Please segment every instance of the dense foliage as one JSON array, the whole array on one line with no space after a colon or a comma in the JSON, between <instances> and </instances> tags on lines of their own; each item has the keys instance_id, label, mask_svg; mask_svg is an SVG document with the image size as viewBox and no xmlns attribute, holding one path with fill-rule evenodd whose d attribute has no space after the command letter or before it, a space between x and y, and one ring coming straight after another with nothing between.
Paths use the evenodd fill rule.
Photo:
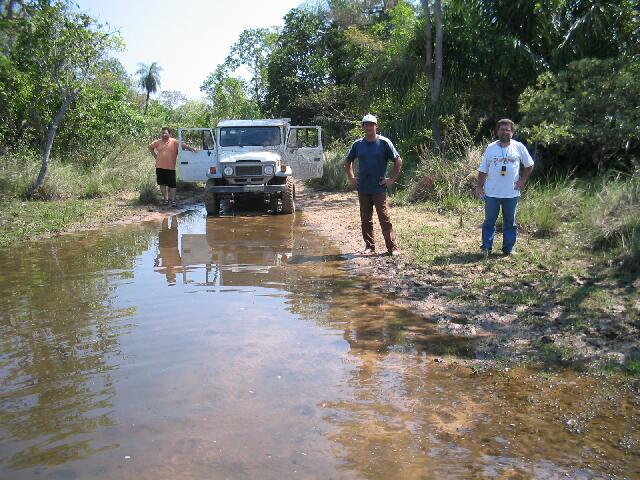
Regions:
<instances>
[{"instance_id":1,"label":"dense foliage","mask_svg":"<svg viewBox=\"0 0 640 480\"><path fill-rule=\"evenodd\" d=\"M96 22L68 0L27 0L0 3L0 148L5 152L30 152L43 158L49 142L53 158L90 168L131 141L144 143L163 126L211 126L222 118L291 117L295 123L323 125L326 145L358 136L358 118L367 111L378 114L381 132L395 139L404 156L418 164L422 147L450 148L461 125L480 142L491 136L496 119L509 116L523 125L520 135L544 158L565 166L632 169L639 152L638 112L640 57L640 9L634 0L553 0L541 3L521 0L421 0L332 0L309 2L286 13L282 27L247 29L240 35L223 64L214 66L202 85L203 99L188 99L178 92L158 92L163 68L156 63L143 63L133 79L111 55L123 45L117 34Z\"/></svg>"},{"instance_id":2,"label":"dense foliage","mask_svg":"<svg viewBox=\"0 0 640 480\"><path fill-rule=\"evenodd\" d=\"M59 131L58 141L52 144L52 156L57 157L72 156L90 164L99 161L109 153L119 139L137 136L142 132L144 126L133 97L126 72L118 62L109 57L109 53L121 45L120 39L65 2L21 2L19 11L4 11L1 21L0 57L0 145L6 150L29 150L37 152L42 150L52 126Z\"/></svg>"},{"instance_id":3,"label":"dense foliage","mask_svg":"<svg viewBox=\"0 0 640 480\"><path fill-rule=\"evenodd\" d=\"M562 158L569 165L584 167L608 168L613 167L625 169L633 166L632 161L638 154L640 143L640 62L628 62L623 58L604 59L584 59L570 63L567 68L556 73L548 72L540 76L534 86L527 88L521 96L521 109L525 116L523 120L529 138L548 148L548 155Z\"/></svg>"}]
</instances>

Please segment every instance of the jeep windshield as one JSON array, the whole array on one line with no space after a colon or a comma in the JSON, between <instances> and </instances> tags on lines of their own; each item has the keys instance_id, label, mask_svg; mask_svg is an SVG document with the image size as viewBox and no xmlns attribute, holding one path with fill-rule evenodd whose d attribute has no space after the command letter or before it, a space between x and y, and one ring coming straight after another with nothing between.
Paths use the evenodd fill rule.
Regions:
<instances>
[{"instance_id":1,"label":"jeep windshield","mask_svg":"<svg viewBox=\"0 0 640 480\"><path fill-rule=\"evenodd\" d=\"M280 127L276 126L259 126L255 127L222 127L220 130L220 147L247 146L277 146L281 144L281 138Z\"/></svg>"}]
</instances>

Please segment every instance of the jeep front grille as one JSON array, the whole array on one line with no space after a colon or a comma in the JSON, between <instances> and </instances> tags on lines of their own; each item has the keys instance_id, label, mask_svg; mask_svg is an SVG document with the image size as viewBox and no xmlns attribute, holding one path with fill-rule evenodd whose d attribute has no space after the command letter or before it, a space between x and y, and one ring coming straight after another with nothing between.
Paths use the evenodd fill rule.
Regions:
<instances>
[{"instance_id":1,"label":"jeep front grille","mask_svg":"<svg viewBox=\"0 0 640 480\"><path fill-rule=\"evenodd\" d=\"M238 165L236 167L235 174L238 176L255 176L263 174L261 165L256 165L244 166Z\"/></svg>"}]
</instances>

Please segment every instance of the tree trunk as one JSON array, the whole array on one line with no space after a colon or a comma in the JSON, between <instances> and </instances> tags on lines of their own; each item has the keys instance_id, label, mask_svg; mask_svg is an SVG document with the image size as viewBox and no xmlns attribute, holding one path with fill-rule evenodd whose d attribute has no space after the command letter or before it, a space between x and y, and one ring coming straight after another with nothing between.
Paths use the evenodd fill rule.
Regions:
<instances>
[{"instance_id":1,"label":"tree trunk","mask_svg":"<svg viewBox=\"0 0 640 480\"><path fill-rule=\"evenodd\" d=\"M425 26L425 63L427 79L431 88L433 84L433 48L432 37L431 14L429 0L423 0L422 4L424 9L426 25Z\"/></svg>"},{"instance_id":2,"label":"tree trunk","mask_svg":"<svg viewBox=\"0 0 640 480\"><path fill-rule=\"evenodd\" d=\"M442 18L442 11L441 0L434 0L433 13L435 28L435 41L433 40L431 18L431 11L430 0L422 0L425 17L425 63L427 80L431 90L430 102L432 107L431 119L432 127L433 150L437 152L441 147L441 125L438 105L441 91L443 71L443 42L444 32ZM434 65L434 46L435 48L435 68Z\"/></svg>"},{"instance_id":3,"label":"tree trunk","mask_svg":"<svg viewBox=\"0 0 640 480\"><path fill-rule=\"evenodd\" d=\"M435 68L433 80L432 99L436 102L440 96L443 71L443 42L444 32L442 18L441 0L435 0L434 9L434 17L436 30L435 51Z\"/></svg>"},{"instance_id":4,"label":"tree trunk","mask_svg":"<svg viewBox=\"0 0 640 480\"><path fill-rule=\"evenodd\" d=\"M433 105L437 105L440 97L443 73L443 42L444 32L442 18L441 0L435 0L434 7L434 16L436 32L435 49L435 68L433 76L432 89L431 96ZM442 136L441 131L441 124L438 112L433 116L432 129L434 143L434 147L438 152L441 147Z\"/></svg>"},{"instance_id":5,"label":"tree trunk","mask_svg":"<svg viewBox=\"0 0 640 480\"><path fill-rule=\"evenodd\" d=\"M48 170L49 160L51 150L57 130L66 112L78 93L78 91L72 91L64 96L63 104L55 116L47 132L47 138L45 146L40 170L37 179L27 193L27 197L32 197L39 187L40 188L44 182L46 174Z\"/></svg>"},{"instance_id":6,"label":"tree trunk","mask_svg":"<svg viewBox=\"0 0 640 480\"><path fill-rule=\"evenodd\" d=\"M13 17L13 11L16 1L17 0L10 0L6 8L5 17L7 20L11 20ZM1 3L0 1L0 8L3 6L4 2L3 0Z\"/></svg>"},{"instance_id":7,"label":"tree trunk","mask_svg":"<svg viewBox=\"0 0 640 480\"><path fill-rule=\"evenodd\" d=\"M147 92L145 103L144 115L146 116L147 112L149 99L150 95L150 91L148 89Z\"/></svg>"}]
</instances>

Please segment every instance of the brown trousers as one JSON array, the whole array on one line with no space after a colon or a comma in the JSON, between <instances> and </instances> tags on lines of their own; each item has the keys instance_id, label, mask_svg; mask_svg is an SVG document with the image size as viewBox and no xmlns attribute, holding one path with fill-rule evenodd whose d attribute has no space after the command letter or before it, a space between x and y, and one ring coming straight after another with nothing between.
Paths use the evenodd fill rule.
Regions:
<instances>
[{"instance_id":1,"label":"brown trousers","mask_svg":"<svg viewBox=\"0 0 640 480\"><path fill-rule=\"evenodd\" d=\"M362 235L365 243L366 248L375 249L375 245L373 233L373 223L372 219L374 205L376 210L387 250L390 252L398 247L394 239L393 231L388 208L386 192L379 192L370 194L358 193L360 210Z\"/></svg>"}]
</instances>

